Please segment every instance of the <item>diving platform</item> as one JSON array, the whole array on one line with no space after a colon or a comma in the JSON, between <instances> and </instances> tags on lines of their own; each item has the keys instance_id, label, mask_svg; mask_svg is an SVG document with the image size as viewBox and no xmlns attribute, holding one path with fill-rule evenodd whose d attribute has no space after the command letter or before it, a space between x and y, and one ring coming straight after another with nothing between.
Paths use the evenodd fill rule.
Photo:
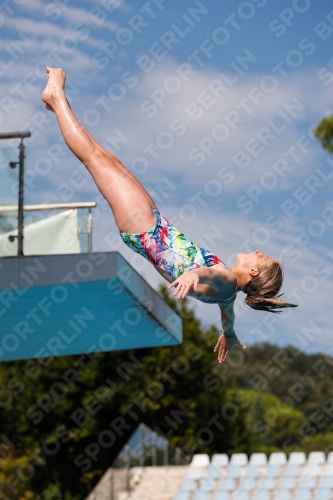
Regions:
<instances>
[{"instance_id":1,"label":"diving platform","mask_svg":"<svg viewBox=\"0 0 333 500\"><path fill-rule=\"evenodd\" d=\"M0 362L52 356L74 355L92 352L112 351L160 346L170 346L182 343L182 320L165 302L161 296L152 288L118 252L6 257L0 258Z\"/></svg>"}]
</instances>

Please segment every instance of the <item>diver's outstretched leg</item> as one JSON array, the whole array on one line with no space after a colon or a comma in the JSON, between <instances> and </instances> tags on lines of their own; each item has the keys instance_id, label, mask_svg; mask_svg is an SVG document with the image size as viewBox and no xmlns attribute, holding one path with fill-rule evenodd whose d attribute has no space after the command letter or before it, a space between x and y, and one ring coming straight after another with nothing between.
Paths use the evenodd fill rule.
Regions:
<instances>
[{"instance_id":1,"label":"diver's outstretched leg","mask_svg":"<svg viewBox=\"0 0 333 500\"><path fill-rule=\"evenodd\" d=\"M98 188L109 203L114 215L117 226L122 232L136 233L146 231L155 225L156 219L151 208L156 206L148 193L131 172L115 157L102 148L83 127L73 113L67 101L64 90L65 74L61 68L48 69L48 81L42 95L42 99L46 106L55 112L60 128L66 143L71 150L86 167L93 177Z\"/></svg>"}]
</instances>

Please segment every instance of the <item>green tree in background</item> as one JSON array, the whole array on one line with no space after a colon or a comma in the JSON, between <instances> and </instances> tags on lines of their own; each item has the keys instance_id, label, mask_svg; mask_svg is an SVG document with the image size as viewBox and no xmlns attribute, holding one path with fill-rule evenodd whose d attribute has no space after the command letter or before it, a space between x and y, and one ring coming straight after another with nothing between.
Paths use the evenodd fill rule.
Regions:
<instances>
[{"instance_id":1,"label":"green tree in background","mask_svg":"<svg viewBox=\"0 0 333 500\"><path fill-rule=\"evenodd\" d=\"M247 429L251 434L250 443L252 448L257 449L262 446L266 446L269 444L267 436L259 436L259 433L255 432L256 428L261 420L265 412L265 408L263 403L263 399L261 394L257 394L251 405L248 415L247 423Z\"/></svg>"},{"instance_id":2,"label":"green tree in background","mask_svg":"<svg viewBox=\"0 0 333 500\"><path fill-rule=\"evenodd\" d=\"M316 128L314 132L315 137L320 141L322 145L328 152L333 153L333 116L323 118Z\"/></svg>"}]
</instances>

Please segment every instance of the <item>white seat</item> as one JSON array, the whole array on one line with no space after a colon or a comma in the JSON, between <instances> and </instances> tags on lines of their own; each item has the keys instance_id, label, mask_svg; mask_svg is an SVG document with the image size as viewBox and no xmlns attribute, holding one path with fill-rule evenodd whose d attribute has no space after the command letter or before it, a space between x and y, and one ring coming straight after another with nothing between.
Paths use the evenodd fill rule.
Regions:
<instances>
[{"instance_id":1,"label":"white seat","mask_svg":"<svg viewBox=\"0 0 333 500\"><path fill-rule=\"evenodd\" d=\"M312 491L308 489L298 489L296 492L293 500L311 500L312 498Z\"/></svg>"},{"instance_id":2,"label":"white seat","mask_svg":"<svg viewBox=\"0 0 333 500\"><path fill-rule=\"evenodd\" d=\"M207 470L206 478L207 477L215 479L218 479L222 476L220 467L218 467L210 465Z\"/></svg>"},{"instance_id":3,"label":"white seat","mask_svg":"<svg viewBox=\"0 0 333 500\"><path fill-rule=\"evenodd\" d=\"M257 490L255 494L254 495L253 500L270 500L270 491L268 490Z\"/></svg>"},{"instance_id":4,"label":"white seat","mask_svg":"<svg viewBox=\"0 0 333 500\"><path fill-rule=\"evenodd\" d=\"M236 479L241 477L241 472L240 467L237 466L229 465L226 470L226 476L230 478L234 478Z\"/></svg>"},{"instance_id":5,"label":"white seat","mask_svg":"<svg viewBox=\"0 0 333 500\"><path fill-rule=\"evenodd\" d=\"M314 499L315 500L328 500L331 498L331 494L330 489L318 489L316 492Z\"/></svg>"},{"instance_id":6,"label":"white seat","mask_svg":"<svg viewBox=\"0 0 333 500\"><path fill-rule=\"evenodd\" d=\"M192 479L196 480L201 479L201 478L203 475L202 469L197 467L189 467L187 473L185 477L187 479Z\"/></svg>"},{"instance_id":7,"label":"white seat","mask_svg":"<svg viewBox=\"0 0 333 500\"><path fill-rule=\"evenodd\" d=\"M333 477L331 476L322 476L319 483L319 488L324 489L332 489L333 487Z\"/></svg>"},{"instance_id":8,"label":"white seat","mask_svg":"<svg viewBox=\"0 0 333 500\"><path fill-rule=\"evenodd\" d=\"M260 485L260 489L263 490L274 490L275 488L276 482L274 478L266 477L264 477L261 482Z\"/></svg>"},{"instance_id":9,"label":"white seat","mask_svg":"<svg viewBox=\"0 0 333 500\"><path fill-rule=\"evenodd\" d=\"M237 490L234 492L233 499L234 500L250 500L249 497L249 493L247 491L241 490Z\"/></svg>"},{"instance_id":10,"label":"white seat","mask_svg":"<svg viewBox=\"0 0 333 500\"><path fill-rule=\"evenodd\" d=\"M333 476L333 463L327 463L324 468L323 475L326 476Z\"/></svg>"},{"instance_id":11,"label":"white seat","mask_svg":"<svg viewBox=\"0 0 333 500\"><path fill-rule=\"evenodd\" d=\"M293 452L289 455L288 464L295 465L304 465L306 462L306 456L304 452Z\"/></svg>"},{"instance_id":12,"label":"white seat","mask_svg":"<svg viewBox=\"0 0 333 500\"><path fill-rule=\"evenodd\" d=\"M277 490L274 495L273 498L273 500L291 500L291 494L289 490L282 489L284 490Z\"/></svg>"},{"instance_id":13,"label":"white seat","mask_svg":"<svg viewBox=\"0 0 333 500\"><path fill-rule=\"evenodd\" d=\"M248 462L248 458L246 454L244 453L236 453L231 456L230 463L232 465L241 467L247 465Z\"/></svg>"},{"instance_id":14,"label":"white seat","mask_svg":"<svg viewBox=\"0 0 333 500\"><path fill-rule=\"evenodd\" d=\"M245 477L257 478L260 477L260 470L258 466L250 465L247 468L245 473Z\"/></svg>"},{"instance_id":15,"label":"white seat","mask_svg":"<svg viewBox=\"0 0 333 500\"><path fill-rule=\"evenodd\" d=\"M303 472L303 478L304 476L311 477L317 477L321 475L321 468L319 465L315 464L307 464L304 469Z\"/></svg>"},{"instance_id":16,"label":"white seat","mask_svg":"<svg viewBox=\"0 0 333 500\"><path fill-rule=\"evenodd\" d=\"M209 500L209 496L210 496L208 492L203 491L199 491L197 490L192 498L192 500Z\"/></svg>"},{"instance_id":17,"label":"white seat","mask_svg":"<svg viewBox=\"0 0 333 500\"><path fill-rule=\"evenodd\" d=\"M270 455L269 460L269 464L272 465L277 465L281 466L286 464L287 462L287 458L285 453L281 452L274 452Z\"/></svg>"},{"instance_id":18,"label":"white seat","mask_svg":"<svg viewBox=\"0 0 333 500\"><path fill-rule=\"evenodd\" d=\"M252 465L258 466L262 466L267 464L267 455L264 453L253 453L250 457L250 459L249 464Z\"/></svg>"},{"instance_id":19,"label":"white seat","mask_svg":"<svg viewBox=\"0 0 333 500\"><path fill-rule=\"evenodd\" d=\"M326 461L326 457L324 452L310 452L310 453L308 457L308 464L315 464L320 465L325 463Z\"/></svg>"},{"instance_id":20,"label":"white seat","mask_svg":"<svg viewBox=\"0 0 333 500\"><path fill-rule=\"evenodd\" d=\"M256 483L254 479L250 477L244 477L240 482L239 486L238 487L239 490L252 491L256 488Z\"/></svg>"},{"instance_id":21,"label":"white seat","mask_svg":"<svg viewBox=\"0 0 333 500\"><path fill-rule=\"evenodd\" d=\"M214 491L215 489L215 480L212 478L203 478L200 484L199 489L200 491L209 492Z\"/></svg>"},{"instance_id":22,"label":"white seat","mask_svg":"<svg viewBox=\"0 0 333 500\"><path fill-rule=\"evenodd\" d=\"M332 464L333 464L333 451L332 451L328 453L327 459L327 463Z\"/></svg>"},{"instance_id":23,"label":"white seat","mask_svg":"<svg viewBox=\"0 0 333 500\"><path fill-rule=\"evenodd\" d=\"M218 491L220 490L216 491L213 497L213 500L228 500L229 498L229 494L224 491Z\"/></svg>"},{"instance_id":24,"label":"white seat","mask_svg":"<svg viewBox=\"0 0 333 500\"><path fill-rule=\"evenodd\" d=\"M296 485L295 480L293 477L282 477L282 478L279 483L278 488L281 490L291 490L295 489Z\"/></svg>"},{"instance_id":25,"label":"white seat","mask_svg":"<svg viewBox=\"0 0 333 500\"><path fill-rule=\"evenodd\" d=\"M218 490L225 492L226 491L231 491L235 490L236 486L236 483L234 479L230 478L224 478L221 482L218 488Z\"/></svg>"},{"instance_id":26,"label":"white seat","mask_svg":"<svg viewBox=\"0 0 333 500\"><path fill-rule=\"evenodd\" d=\"M187 492L182 492L178 491L178 493L177 491L173 497L173 500L189 500L189 493Z\"/></svg>"},{"instance_id":27,"label":"white seat","mask_svg":"<svg viewBox=\"0 0 333 500\"><path fill-rule=\"evenodd\" d=\"M193 457L191 462L189 466L192 467L208 467L210 463L210 460L208 454L195 454Z\"/></svg>"},{"instance_id":28,"label":"white seat","mask_svg":"<svg viewBox=\"0 0 333 500\"><path fill-rule=\"evenodd\" d=\"M195 481L191 479L184 479L180 485L179 490L179 491L186 492L190 492L195 491L196 487Z\"/></svg>"},{"instance_id":29,"label":"white seat","mask_svg":"<svg viewBox=\"0 0 333 500\"><path fill-rule=\"evenodd\" d=\"M227 466L229 462L229 458L227 454L214 454L211 461L211 465L222 467Z\"/></svg>"},{"instance_id":30,"label":"white seat","mask_svg":"<svg viewBox=\"0 0 333 500\"><path fill-rule=\"evenodd\" d=\"M265 473L265 477L271 477L276 478L281 476L281 469L279 466L273 465L269 465L271 466L268 466Z\"/></svg>"},{"instance_id":31,"label":"white seat","mask_svg":"<svg viewBox=\"0 0 333 500\"><path fill-rule=\"evenodd\" d=\"M314 477L302 476L298 486L298 489L308 489L312 490L315 489L316 485L316 478Z\"/></svg>"},{"instance_id":32,"label":"white seat","mask_svg":"<svg viewBox=\"0 0 333 500\"><path fill-rule=\"evenodd\" d=\"M284 476L289 477L299 477L301 471L299 466L297 465L292 465L288 464L286 467L286 469L284 471Z\"/></svg>"}]
</instances>

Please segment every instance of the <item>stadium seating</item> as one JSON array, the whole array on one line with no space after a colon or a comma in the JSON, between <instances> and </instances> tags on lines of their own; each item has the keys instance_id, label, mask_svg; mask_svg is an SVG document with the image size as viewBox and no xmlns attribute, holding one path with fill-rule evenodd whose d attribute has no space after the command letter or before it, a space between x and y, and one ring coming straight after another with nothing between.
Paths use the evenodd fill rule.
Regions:
<instances>
[{"instance_id":1,"label":"stadium seating","mask_svg":"<svg viewBox=\"0 0 333 500\"><path fill-rule=\"evenodd\" d=\"M213 466L208 467L207 472L207 477L209 477L213 479L220 479L222 474L222 471L220 467L217 467L213 465Z\"/></svg>"},{"instance_id":2,"label":"stadium seating","mask_svg":"<svg viewBox=\"0 0 333 500\"><path fill-rule=\"evenodd\" d=\"M210 460L208 455L206 454L195 454L190 464L191 467L208 467L210 464Z\"/></svg>"},{"instance_id":3,"label":"stadium seating","mask_svg":"<svg viewBox=\"0 0 333 500\"><path fill-rule=\"evenodd\" d=\"M333 476L333 463L327 463L324 468L323 475L326 476Z\"/></svg>"},{"instance_id":4,"label":"stadium seating","mask_svg":"<svg viewBox=\"0 0 333 500\"><path fill-rule=\"evenodd\" d=\"M241 490L236 490L233 497L233 500L250 500L249 493L247 491Z\"/></svg>"},{"instance_id":5,"label":"stadium seating","mask_svg":"<svg viewBox=\"0 0 333 500\"><path fill-rule=\"evenodd\" d=\"M246 477L259 478L261 474L260 472L260 468L257 466L253 465L249 465L246 470L245 473L245 475Z\"/></svg>"},{"instance_id":6,"label":"stadium seating","mask_svg":"<svg viewBox=\"0 0 333 500\"><path fill-rule=\"evenodd\" d=\"M191 479L184 479L181 484L179 490L185 492L190 492L195 491L196 487L195 481Z\"/></svg>"},{"instance_id":7,"label":"stadium seating","mask_svg":"<svg viewBox=\"0 0 333 500\"><path fill-rule=\"evenodd\" d=\"M287 458L284 452L275 452L271 454L269 458L269 464L272 465L282 466L286 464L287 462Z\"/></svg>"},{"instance_id":8,"label":"stadium seating","mask_svg":"<svg viewBox=\"0 0 333 500\"><path fill-rule=\"evenodd\" d=\"M315 495L314 500L330 500L328 499L332 498L331 496L331 491L328 489L318 489Z\"/></svg>"},{"instance_id":9,"label":"stadium seating","mask_svg":"<svg viewBox=\"0 0 333 500\"><path fill-rule=\"evenodd\" d=\"M226 478L224 478L220 484L219 488L217 488L221 491L234 491L236 488L236 483L234 479Z\"/></svg>"},{"instance_id":10,"label":"stadium seating","mask_svg":"<svg viewBox=\"0 0 333 500\"><path fill-rule=\"evenodd\" d=\"M248 464L248 458L246 454L244 453L236 453L231 456L230 465L231 463L231 465L240 467L245 466Z\"/></svg>"},{"instance_id":11,"label":"stadium seating","mask_svg":"<svg viewBox=\"0 0 333 500\"><path fill-rule=\"evenodd\" d=\"M324 476L320 479L319 488L325 488L333 489L333 477L331 476Z\"/></svg>"},{"instance_id":12,"label":"stadium seating","mask_svg":"<svg viewBox=\"0 0 333 500\"><path fill-rule=\"evenodd\" d=\"M333 452L328 453L327 459L323 452L311 452L307 458L304 452L292 452L287 460L286 453L276 452L267 457L265 453L253 453L249 458L243 453L234 453L230 458L225 454L214 454L210 462L208 455L195 455L192 460L173 500L333 500Z\"/></svg>"},{"instance_id":13,"label":"stadium seating","mask_svg":"<svg viewBox=\"0 0 333 500\"><path fill-rule=\"evenodd\" d=\"M211 478L203 478L201 482L199 487L199 491L207 492L211 492L215 490L215 480Z\"/></svg>"},{"instance_id":14,"label":"stadium seating","mask_svg":"<svg viewBox=\"0 0 333 500\"><path fill-rule=\"evenodd\" d=\"M190 467L187 472L186 477L186 479L190 479L195 480L201 479L202 476L203 478L203 471L201 468L195 467Z\"/></svg>"},{"instance_id":15,"label":"stadium seating","mask_svg":"<svg viewBox=\"0 0 333 500\"><path fill-rule=\"evenodd\" d=\"M257 491L254 496L253 500L270 500L271 495L269 490L257 490Z\"/></svg>"},{"instance_id":16,"label":"stadium seating","mask_svg":"<svg viewBox=\"0 0 333 500\"><path fill-rule=\"evenodd\" d=\"M294 478L292 477L282 477L278 485L279 489L288 490L294 490L296 487L296 483Z\"/></svg>"},{"instance_id":17,"label":"stadium seating","mask_svg":"<svg viewBox=\"0 0 333 500\"><path fill-rule=\"evenodd\" d=\"M214 454L212 458L211 465L222 467L227 466L229 462L229 459L228 455L224 454Z\"/></svg>"},{"instance_id":18,"label":"stadium seating","mask_svg":"<svg viewBox=\"0 0 333 500\"><path fill-rule=\"evenodd\" d=\"M312 491L310 490L302 489L298 489L295 494L294 499L295 500L311 500L312 498Z\"/></svg>"},{"instance_id":19,"label":"stadium seating","mask_svg":"<svg viewBox=\"0 0 333 500\"><path fill-rule=\"evenodd\" d=\"M194 492L193 500L209 500L210 498L210 496L208 492L200 491L201 490Z\"/></svg>"},{"instance_id":20,"label":"stadium seating","mask_svg":"<svg viewBox=\"0 0 333 500\"><path fill-rule=\"evenodd\" d=\"M227 496L229 495L224 492L218 490L217 493L216 491L213 497L213 500L226 500L230 497Z\"/></svg>"},{"instance_id":21,"label":"stadium seating","mask_svg":"<svg viewBox=\"0 0 333 500\"><path fill-rule=\"evenodd\" d=\"M288 464L293 465L304 465L306 462L306 456L304 452L292 452L289 457L288 462Z\"/></svg>"},{"instance_id":22,"label":"stadium seating","mask_svg":"<svg viewBox=\"0 0 333 500\"><path fill-rule=\"evenodd\" d=\"M259 466L263 466L267 464L267 457L265 453L253 453L250 457L250 462L249 460L250 465Z\"/></svg>"},{"instance_id":23,"label":"stadium seating","mask_svg":"<svg viewBox=\"0 0 333 500\"><path fill-rule=\"evenodd\" d=\"M291 500L292 498L290 491L282 489L282 490L279 489L275 491L273 495L273 500Z\"/></svg>"},{"instance_id":24,"label":"stadium seating","mask_svg":"<svg viewBox=\"0 0 333 500\"><path fill-rule=\"evenodd\" d=\"M245 491L252 491L256 489L256 483L255 479L246 477L243 477L240 482L238 488Z\"/></svg>"},{"instance_id":25,"label":"stadium seating","mask_svg":"<svg viewBox=\"0 0 333 500\"><path fill-rule=\"evenodd\" d=\"M238 466L229 465L226 470L226 475L227 477L237 479L241 477L241 468Z\"/></svg>"},{"instance_id":26,"label":"stadium seating","mask_svg":"<svg viewBox=\"0 0 333 500\"><path fill-rule=\"evenodd\" d=\"M276 482L274 478L268 477L263 477L263 478L260 484L260 489L265 490L274 490L276 486Z\"/></svg>"},{"instance_id":27,"label":"stadium seating","mask_svg":"<svg viewBox=\"0 0 333 500\"><path fill-rule=\"evenodd\" d=\"M279 466L273 465L269 465L266 470L266 474L264 474L268 477L276 478L281 476L281 469Z\"/></svg>"},{"instance_id":28,"label":"stadium seating","mask_svg":"<svg viewBox=\"0 0 333 500\"><path fill-rule=\"evenodd\" d=\"M302 476L304 477L301 477L298 487L300 489L307 489L311 490L315 489L316 485L316 478L314 477Z\"/></svg>"},{"instance_id":29,"label":"stadium seating","mask_svg":"<svg viewBox=\"0 0 333 500\"><path fill-rule=\"evenodd\" d=\"M173 500L190 500L189 493L185 492L178 491L175 495L174 494Z\"/></svg>"},{"instance_id":30,"label":"stadium seating","mask_svg":"<svg viewBox=\"0 0 333 500\"><path fill-rule=\"evenodd\" d=\"M321 466L320 466L316 464L307 463L304 468L303 473L304 476L313 477L318 477L321 473Z\"/></svg>"},{"instance_id":31,"label":"stadium seating","mask_svg":"<svg viewBox=\"0 0 333 500\"><path fill-rule=\"evenodd\" d=\"M284 472L284 476L293 477L299 477L300 475L300 467L297 465L290 465L288 464L285 469Z\"/></svg>"},{"instance_id":32,"label":"stadium seating","mask_svg":"<svg viewBox=\"0 0 333 500\"><path fill-rule=\"evenodd\" d=\"M326 462L326 458L324 452L311 452L309 455L308 460L308 464L315 464L320 465L325 463Z\"/></svg>"}]
</instances>

